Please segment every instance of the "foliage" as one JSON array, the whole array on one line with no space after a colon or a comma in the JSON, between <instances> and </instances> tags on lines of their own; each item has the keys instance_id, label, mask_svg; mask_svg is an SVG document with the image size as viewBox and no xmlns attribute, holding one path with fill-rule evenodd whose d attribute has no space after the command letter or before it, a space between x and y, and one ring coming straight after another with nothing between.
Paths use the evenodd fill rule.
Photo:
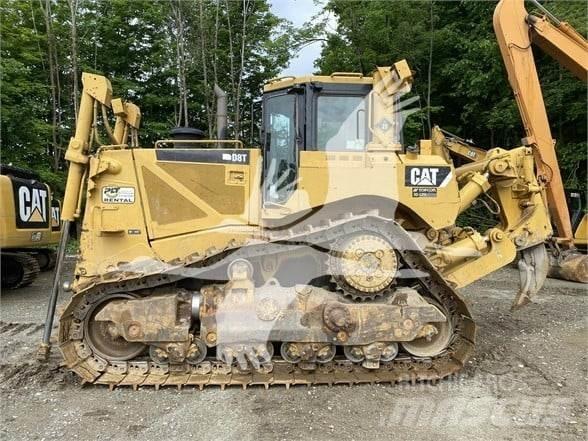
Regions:
<instances>
[{"instance_id":1,"label":"foliage","mask_svg":"<svg viewBox=\"0 0 588 441\"><path fill-rule=\"evenodd\" d=\"M254 144L259 141L260 99L262 84L279 73L289 60L292 45L290 24L271 13L268 0L132 0L5 0L0 3L1 23L1 75L2 161L38 171L45 180L60 192L63 188L65 169L63 154L75 126L75 104L79 99L81 71L104 74L111 80L115 96L133 101L140 105L142 114L141 145L151 145L154 140L168 137L169 130L178 125L198 127L214 136L216 111L213 87L217 82L229 95L229 135L241 138L247 143ZM186 96L188 119L180 119L182 93ZM178 53L178 44L184 51Z\"/></svg>"},{"instance_id":2,"label":"foliage","mask_svg":"<svg viewBox=\"0 0 588 441\"><path fill-rule=\"evenodd\" d=\"M494 2L468 1L449 2L413 1L329 0L324 10L337 18L337 33L324 35L326 42L316 66L320 72L325 74L336 71L358 71L369 73L376 65L387 65L401 59L407 59L415 75L414 93L421 97L422 112L414 113L405 128L409 139L422 135L426 128L425 117L428 109L434 123L465 138L473 138L478 145L489 147L501 146L507 148L518 145L524 134L518 111L506 75L492 26ZM573 188L586 188L587 125L586 86L541 52L535 51L546 104L566 186ZM569 21L571 25L585 35L587 28L585 2L562 2L550 0L543 4L556 15ZM430 107L426 107L429 60L432 66ZM433 47L431 60L429 54L431 42Z\"/></svg>"},{"instance_id":3,"label":"foliage","mask_svg":"<svg viewBox=\"0 0 588 441\"><path fill-rule=\"evenodd\" d=\"M75 125L75 103L79 98L81 70L106 74L112 81L115 95L137 102L142 111L141 145L150 145L155 139L167 137L170 128L181 124L199 127L214 137L216 108L213 87L216 82L229 94L229 134L255 146L258 142L261 85L280 73L293 51L314 41L322 41L323 51L316 65L319 72L350 71L370 72L374 68L406 57L415 73L414 95L419 95L420 110L409 116L405 128L406 144L427 135L427 117L451 132L476 141L480 146L516 146L523 134L520 119L507 79L492 29L493 2L469 1L443 2L396 0L329 0L321 17L299 30L270 12L270 0L5 0L0 3L1 123L2 161L35 170L60 192L64 178L63 154ZM587 130L586 87L539 50L536 54L546 102L567 187L586 188L586 146ZM545 0L546 7L585 34L587 25L585 3ZM337 32L327 33L327 14L336 18Z\"/></svg>"},{"instance_id":4,"label":"foliage","mask_svg":"<svg viewBox=\"0 0 588 441\"><path fill-rule=\"evenodd\" d=\"M29 1L0 2L0 12L2 16L0 32L1 47L0 56L1 60L0 69L2 86L0 90L1 108L1 124L2 160L20 167L34 169L50 182L56 181L48 155L48 141L50 137L51 129L48 118L48 98L49 89L44 57L47 42L35 29L42 21L39 11L31 6Z\"/></svg>"}]
</instances>

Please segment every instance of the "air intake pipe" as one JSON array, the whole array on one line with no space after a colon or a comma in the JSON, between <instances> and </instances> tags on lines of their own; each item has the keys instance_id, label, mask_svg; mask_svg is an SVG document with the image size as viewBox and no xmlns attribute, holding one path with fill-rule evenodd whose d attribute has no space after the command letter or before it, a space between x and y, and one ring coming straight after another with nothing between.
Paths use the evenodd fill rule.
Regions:
<instances>
[{"instance_id":1,"label":"air intake pipe","mask_svg":"<svg viewBox=\"0 0 588 441\"><path fill-rule=\"evenodd\" d=\"M214 91L217 101L217 139L222 140L226 139L227 133L227 96L226 92L221 89L216 83L214 86Z\"/></svg>"}]
</instances>

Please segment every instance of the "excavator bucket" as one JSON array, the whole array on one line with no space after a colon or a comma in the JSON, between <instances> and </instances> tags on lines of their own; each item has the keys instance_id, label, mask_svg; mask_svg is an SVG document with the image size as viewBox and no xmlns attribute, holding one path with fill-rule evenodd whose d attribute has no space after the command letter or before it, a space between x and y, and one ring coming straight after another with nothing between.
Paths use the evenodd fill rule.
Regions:
<instances>
[{"instance_id":1,"label":"excavator bucket","mask_svg":"<svg viewBox=\"0 0 588 441\"><path fill-rule=\"evenodd\" d=\"M564 252L557 255L554 253L550 253L550 263L548 276L552 278L556 278L575 282L588 283L588 255L572 251L568 252Z\"/></svg>"}]
</instances>

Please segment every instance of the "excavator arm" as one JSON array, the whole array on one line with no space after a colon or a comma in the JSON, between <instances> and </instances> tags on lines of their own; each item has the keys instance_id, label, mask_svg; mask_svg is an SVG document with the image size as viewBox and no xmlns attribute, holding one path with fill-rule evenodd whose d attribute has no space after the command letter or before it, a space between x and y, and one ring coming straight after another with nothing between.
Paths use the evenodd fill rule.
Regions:
<instances>
[{"instance_id":1,"label":"excavator arm","mask_svg":"<svg viewBox=\"0 0 588 441\"><path fill-rule=\"evenodd\" d=\"M532 44L536 44L579 78L586 81L588 69L588 42L568 24L558 20L537 2L532 2L545 13L545 17L538 17L530 14L526 11L523 0L501 0L495 10L493 21L498 43L521 116L526 133L523 144L532 147L535 155L538 179L546 185L547 203L561 243L569 247L573 247L573 233L562 180L555 149L555 141L552 136L532 49Z\"/></svg>"},{"instance_id":2,"label":"excavator arm","mask_svg":"<svg viewBox=\"0 0 588 441\"><path fill-rule=\"evenodd\" d=\"M527 15L526 20L530 27L531 35L531 41L569 70L573 74L580 80L587 81L588 61L588 47L587 42L581 34L580 34L566 22L560 21L535 0L534 4L546 14L541 18L531 14Z\"/></svg>"}]
</instances>

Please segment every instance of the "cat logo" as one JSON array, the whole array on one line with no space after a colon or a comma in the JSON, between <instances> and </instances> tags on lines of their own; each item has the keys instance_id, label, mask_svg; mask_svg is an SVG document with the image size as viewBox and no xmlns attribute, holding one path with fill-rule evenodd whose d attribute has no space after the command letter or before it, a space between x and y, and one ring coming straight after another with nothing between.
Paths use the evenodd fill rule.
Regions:
<instances>
[{"instance_id":1,"label":"cat logo","mask_svg":"<svg viewBox=\"0 0 588 441\"><path fill-rule=\"evenodd\" d=\"M409 187L444 187L449 183L451 176L451 168L446 166L430 167L411 166L406 168L405 175L405 185Z\"/></svg>"},{"instance_id":2,"label":"cat logo","mask_svg":"<svg viewBox=\"0 0 588 441\"><path fill-rule=\"evenodd\" d=\"M26 186L21 186L18 191L19 210L18 213L21 222L30 223L45 223L47 220L47 201L48 193L46 189L36 188L30 188Z\"/></svg>"},{"instance_id":3,"label":"cat logo","mask_svg":"<svg viewBox=\"0 0 588 441\"><path fill-rule=\"evenodd\" d=\"M33 181L14 178L12 179L15 208L15 215L16 227L22 229L41 229L49 227L50 205L49 201L50 197L48 187L40 182Z\"/></svg>"},{"instance_id":4,"label":"cat logo","mask_svg":"<svg viewBox=\"0 0 588 441\"><path fill-rule=\"evenodd\" d=\"M59 231L60 229L60 207L58 203L54 202L52 203L51 212L51 225L52 231Z\"/></svg>"}]
</instances>

